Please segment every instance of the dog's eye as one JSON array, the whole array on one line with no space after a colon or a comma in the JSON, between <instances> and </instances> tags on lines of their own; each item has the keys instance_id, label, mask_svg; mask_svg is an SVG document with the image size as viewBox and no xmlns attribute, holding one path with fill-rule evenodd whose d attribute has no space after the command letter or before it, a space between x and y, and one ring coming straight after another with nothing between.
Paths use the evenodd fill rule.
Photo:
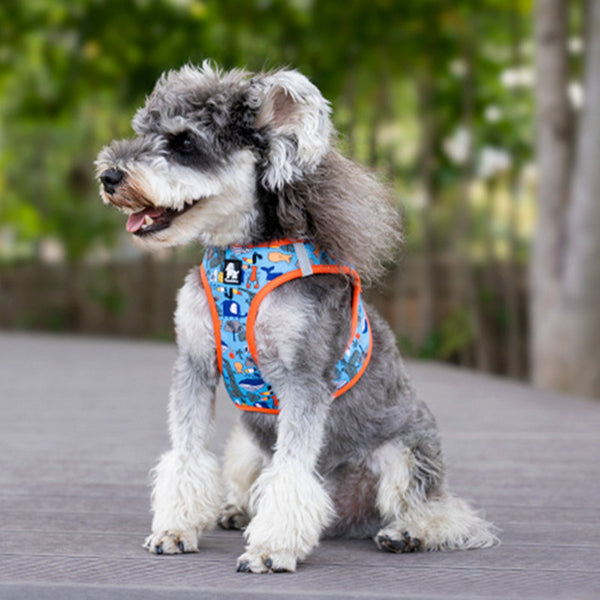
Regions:
<instances>
[{"instance_id":1,"label":"dog's eye","mask_svg":"<svg viewBox=\"0 0 600 600\"><path fill-rule=\"evenodd\" d=\"M189 134L184 132L174 136L170 140L170 145L172 149L176 152L183 154L188 154L194 151L195 147L194 143Z\"/></svg>"}]
</instances>

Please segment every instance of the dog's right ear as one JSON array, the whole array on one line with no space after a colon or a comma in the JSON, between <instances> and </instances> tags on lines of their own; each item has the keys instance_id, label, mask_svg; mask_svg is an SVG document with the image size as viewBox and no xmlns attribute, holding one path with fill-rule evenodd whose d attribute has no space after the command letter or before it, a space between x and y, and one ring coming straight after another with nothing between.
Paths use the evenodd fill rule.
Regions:
<instances>
[{"instance_id":1,"label":"dog's right ear","mask_svg":"<svg viewBox=\"0 0 600 600\"><path fill-rule=\"evenodd\" d=\"M249 103L256 108L255 128L265 133L268 143L261 177L263 186L275 192L281 189L286 185L301 178L303 174L314 170L322 160L329 147L331 131L330 107L317 88L305 76L294 70L282 70L257 76L250 80Z\"/></svg>"}]
</instances>

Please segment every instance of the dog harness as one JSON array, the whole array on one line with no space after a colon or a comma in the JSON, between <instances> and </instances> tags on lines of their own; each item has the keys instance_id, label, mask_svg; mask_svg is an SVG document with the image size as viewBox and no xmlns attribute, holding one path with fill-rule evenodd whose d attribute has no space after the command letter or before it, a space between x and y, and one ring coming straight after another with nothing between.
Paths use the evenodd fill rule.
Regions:
<instances>
[{"instance_id":1,"label":"dog harness","mask_svg":"<svg viewBox=\"0 0 600 600\"><path fill-rule=\"evenodd\" d=\"M335 365L333 376L335 387L334 397L338 397L352 387L360 378L369 363L372 347L371 330L363 304L359 274L351 267L339 263L323 250L311 243L283 240L267 244L251 246L232 246L225 249L207 248L201 267L200 275L211 311L215 333L218 365L228 392L235 405L240 409L277 414L279 410L279 403L269 383L264 380L260 372L254 335L254 326L258 310L265 297L274 289L291 280L321 274L349 274L354 281L352 307L351 336L343 355Z\"/></svg>"}]
</instances>

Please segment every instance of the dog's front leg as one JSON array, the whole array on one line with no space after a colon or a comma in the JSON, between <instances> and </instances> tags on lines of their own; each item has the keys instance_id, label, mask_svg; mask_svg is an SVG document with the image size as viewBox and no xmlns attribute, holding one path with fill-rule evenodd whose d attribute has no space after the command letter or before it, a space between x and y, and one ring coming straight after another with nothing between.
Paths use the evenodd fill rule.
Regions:
<instances>
[{"instance_id":1,"label":"dog's front leg","mask_svg":"<svg viewBox=\"0 0 600 600\"><path fill-rule=\"evenodd\" d=\"M197 551L199 536L216 524L222 499L222 489L219 463L216 456L208 449L214 426L215 390L218 380L213 332L205 296L195 277L189 277L180 293L175 317L178 334L178 355L175 363L169 403L169 430L172 448L162 456L153 472L154 486L152 496L152 533L146 540L145 547L156 554L168 554Z\"/></svg>"},{"instance_id":2,"label":"dog's front leg","mask_svg":"<svg viewBox=\"0 0 600 600\"><path fill-rule=\"evenodd\" d=\"M238 560L238 571L250 571L256 573L284 571L294 571L298 560L303 560L318 543L320 535L334 513L332 504L315 471L316 462L321 449L325 422L329 404L330 393L316 385L304 385L300 382L292 382L286 386L280 397L282 408L279 416L277 443L271 463L263 471L255 483L251 492L251 511L253 517L245 532L247 542L246 551Z\"/></svg>"}]
</instances>

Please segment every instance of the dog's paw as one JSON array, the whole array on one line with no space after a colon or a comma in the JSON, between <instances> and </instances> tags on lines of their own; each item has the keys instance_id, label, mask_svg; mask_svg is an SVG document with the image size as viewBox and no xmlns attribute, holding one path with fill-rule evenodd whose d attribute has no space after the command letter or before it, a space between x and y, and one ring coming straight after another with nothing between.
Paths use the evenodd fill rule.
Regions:
<instances>
[{"instance_id":1,"label":"dog's paw","mask_svg":"<svg viewBox=\"0 0 600 600\"><path fill-rule=\"evenodd\" d=\"M275 552L265 551L262 552L249 549L237 559L237 572L266 573L293 572L296 570L297 558L293 553L282 551Z\"/></svg>"},{"instance_id":2,"label":"dog's paw","mask_svg":"<svg viewBox=\"0 0 600 600\"><path fill-rule=\"evenodd\" d=\"M155 554L174 554L198 552L198 536L196 528L189 530L168 530L151 534L146 540L143 547Z\"/></svg>"},{"instance_id":3,"label":"dog's paw","mask_svg":"<svg viewBox=\"0 0 600 600\"><path fill-rule=\"evenodd\" d=\"M401 535L395 536L390 535L382 531L374 538L378 549L388 552L397 553L406 553L418 551L422 549L422 544L420 539L412 537L408 532L403 532Z\"/></svg>"},{"instance_id":4,"label":"dog's paw","mask_svg":"<svg viewBox=\"0 0 600 600\"><path fill-rule=\"evenodd\" d=\"M232 505L226 505L222 510L218 520L218 526L224 529L243 530L248 526L250 519L247 513Z\"/></svg>"}]
</instances>

